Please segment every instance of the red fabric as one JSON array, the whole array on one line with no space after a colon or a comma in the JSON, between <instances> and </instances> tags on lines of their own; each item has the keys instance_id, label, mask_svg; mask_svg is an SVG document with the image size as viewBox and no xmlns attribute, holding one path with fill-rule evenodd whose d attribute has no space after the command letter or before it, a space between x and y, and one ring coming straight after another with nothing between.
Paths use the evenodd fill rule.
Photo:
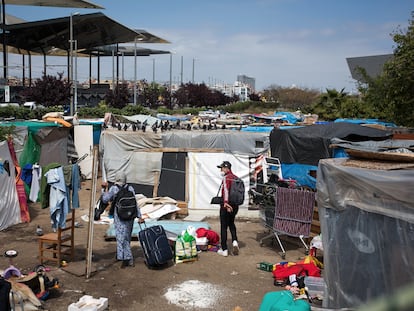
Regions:
<instances>
[{"instance_id":1,"label":"red fabric","mask_svg":"<svg viewBox=\"0 0 414 311\"><path fill-rule=\"evenodd\" d=\"M8 139L8 145L11 156L16 170L16 188L18 196L20 208L20 211L21 221L26 223L30 222L30 216L27 202L27 198L26 193L24 187L24 183L22 179L21 178L21 168L19 165L13 144L13 143L12 139Z\"/></svg>"},{"instance_id":2,"label":"red fabric","mask_svg":"<svg viewBox=\"0 0 414 311\"><path fill-rule=\"evenodd\" d=\"M229 171L225 176L223 181L222 184L221 190L224 203L228 203L229 201L229 194L232 183L236 176L232 171Z\"/></svg>"},{"instance_id":3,"label":"red fabric","mask_svg":"<svg viewBox=\"0 0 414 311\"><path fill-rule=\"evenodd\" d=\"M304 276L302 275L319 277L321 276L320 269L313 263L309 263L307 264L294 264L289 266L288 264L280 264L276 265L276 268L272 273L275 279L280 280L288 279L289 275L295 274L297 276Z\"/></svg>"},{"instance_id":4,"label":"red fabric","mask_svg":"<svg viewBox=\"0 0 414 311\"><path fill-rule=\"evenodd\" d=\"M209 242L210 245L216 245L219 241L219 236L215 231L204 228L198 228L196 231L197 236L198 238L202 237L206 237Z\"/></svg>"}]
</instances>

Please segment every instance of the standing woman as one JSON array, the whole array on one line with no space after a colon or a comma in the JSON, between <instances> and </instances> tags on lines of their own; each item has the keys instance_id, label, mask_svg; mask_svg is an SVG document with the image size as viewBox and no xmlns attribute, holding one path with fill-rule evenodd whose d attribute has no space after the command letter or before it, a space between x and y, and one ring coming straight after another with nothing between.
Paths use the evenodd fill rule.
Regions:
<instances>
[{"instance_id":1,"label":"standing woman","mask_svg":"<svg viewBox=\"0 0 414 311\"><path fill-rule=\"evenodd\" d=\"M112 201L111 207L109 213L110 216L114 216L115 233L116 237L117 247L117 251L116 256L117 260L122 261L121 268L130 267L134 267L134 262L130 244L132 234L133 226L135 219L127 220L121 220L118 215L115 206L116 202L120 199L117 195L121 187L128 187L128 190L135 194L134 188L130 185L127 184L126 174L122 171L118 171L115 177L115 181L114 185L110 187L109 191L103 193L101 197L102 203L106 205L110 201ZM140 210L137 205L137 216L141 222L141 215Z\"/></svg>"}]
</instances>

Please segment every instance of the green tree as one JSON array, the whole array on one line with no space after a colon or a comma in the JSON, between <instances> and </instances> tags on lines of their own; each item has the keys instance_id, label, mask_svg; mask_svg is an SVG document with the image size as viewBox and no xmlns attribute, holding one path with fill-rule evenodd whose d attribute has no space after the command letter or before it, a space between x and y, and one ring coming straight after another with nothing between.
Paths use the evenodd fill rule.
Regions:
<instances>
[{"instance_id":1,"label":"green tree","mask_svg":"<svg viewBox=\"0 0 414 311\"><path fill-rule=\"evenodd\" d=\"M318 114L319 118L325 120L334 120L338 118L342 117L342 110L344 103L348 98L348 96L344 89L338 92L336 89L327 89L325 93L321 94L318 99L311 107L307 107L303 112L308 112Z\"/></svg>"},{"instance_id":2,"label":"green tree","mask_svg":"<svg viewBox=\"0 0 414 311\"><path fill-rule=\"evenodd\" d=\"M112 107L121 109L126 106L129 102L130 98L130 96L127 83L123 82L125 83L118 84L115 88L116 89L110 90L108 91L105 97L105 101L108 105Z\"/></svg>"},{"instance_id":3,"label":"green tree","mask_svg":"<svg viewBox=\"0 0 414 311\"><path fill-rule=\"evenodd\" d=\"M382 73L379 77L368 79L366 84L360 84L360 90L364 97L364 101L377 113L379 118L383 118L388 121L392 121L399 125L413 127L414 125L414 24L414 12L412 12L408 27L405 33L400 27L392 34L393 40L396 44L393 53L393 58L384 65L384 69Z\"/></svg>"},{"instance_id":4,"label":"green tree","mask_svg":"<svg viewBox=\"0 0 414 311\"><path fill-rule=\"evenodd\" d=\"M231 103L234 99L227 96L221 92L214 90L209 89L204 83L200 84L187 83L181 86L173 95L176 103L181 107L216 107L221 105L225 105Z\"/></svg>"},{"instance_id":5,"label":"green tree","mask_svg":"<svg viewBox=\"0 0 414 311\"><path fill-rule=\"evenodd\" d=\"M270 102L275 102L280 103L280 105L283 109L294 110L298 109L302 110L306 107L312 105L317 99L320 94L320 92L316 90L308 89L303 89L296 87L289 87L289 88L273 85L263 91L262 97L265 101Z\"/></svg>"},{"instance_id":6,"label":"green tree","mask_svg":"<svg viewBox=\"0 0 414 311\"><path fill-rule=\"evenodd\" d=\"M151 108L156 108L162 105L168 104L169 100L169 90L167 87L154 82L149 84L145 81L143 81L140 96L140 100L144 106Z\"/></svg>"},{"instance_id":7,"label":"green tree","mask_svg":"<svg viewBox=\"0 0 414 311\"><path fill-rule=\"evenodd\" d=\"M57 77L49 75L43 75L43 77L35 81L33 86L22 91L21 96L27 101L33 101L46 107L56 106L61 105L63 106L70 102L70 98L71 84L66 80L63 79L63 73L58 73Z\"/></svg>"}]
</instances>

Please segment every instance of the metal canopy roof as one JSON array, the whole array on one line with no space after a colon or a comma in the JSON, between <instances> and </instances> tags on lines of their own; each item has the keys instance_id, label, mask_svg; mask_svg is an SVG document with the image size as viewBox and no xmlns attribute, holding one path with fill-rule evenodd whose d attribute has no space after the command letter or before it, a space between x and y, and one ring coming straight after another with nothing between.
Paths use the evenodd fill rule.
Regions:
<instances>
[{"instance_id":1,"label":"metal canopy roof","mask_svg":"<svg viewBox=\"0 0 414 311\"><path fill-rule=\"evenodd\" d=\"M77 50L87 49L91 50L95 47L120 43L132 42L136 40L142 43L169 43L168 41L142 30L133 30L115 21L101 13L88 14L72 16L73 28L73 38L77 43ZM47 54L54 49L69 50L70 26L70 16L67 17L7 25L4 26L7 33L7 45L20 49L37 53Z\"/></svg>"},{"instance_id":2,"label":"metal canopy roof","mask_svg":"<svg viewBox=\"0 0 414 311\"><path fill-rule=\"evenodd\" d=\"M3 3L7 5L16 5L39 6L58 7L81 8L89 8L104 9L104 7L100 6L89 1L83 0L3 0Z\"/></svg>"},{"instance_id":3,"label":"metal canopy roof","mask_svg":"<svg viewBox=\"0 0 414 311\"><path fill-rule=\"evenodd\" d=\"M108 45L106 46L102 46L91 49L83 50L79 50L79 52L85 54L89 54L93 56L112 56L112 52L116 55L131 56L135 56L135 46L119 46L117 47L113 45ZM168 54L171 52L163 50L159 50L137 47L136 50L136 56L148 56L156 54Z\"/></svg>"}]
</instances>

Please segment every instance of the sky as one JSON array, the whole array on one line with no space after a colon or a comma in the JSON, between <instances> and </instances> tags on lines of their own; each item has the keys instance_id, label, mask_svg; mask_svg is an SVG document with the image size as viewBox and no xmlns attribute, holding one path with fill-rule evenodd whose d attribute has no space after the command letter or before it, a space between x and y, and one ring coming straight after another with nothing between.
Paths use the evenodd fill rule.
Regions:
<instances>
[{"instance_id":1,"label":"sky","mask_svg":"<svg viewBox=\"0 0 414 311\"><path fill-rule=\"evenodd\" d=\"M172 43L169 44L139 44L145 48L172 51L172 83L180 83L182 74L183 83L192 82L194 71L194 82L210 84L219 83L233 84L239 75L245 75L256 79L256 93L271 86L297 87L322 91L332 88L352 93L356 88L356 82L352 78L345 58L374 55L391 54L395 46L391 34L400 29L405 32L408 26L414 6L413 0L223 0L193 1L185 0L170 1L160 0L92 0L106 9L80 9L6 5L6 13L30 21L69 16L76 12L83 14L99 12L132 29L143 29ZM137 77L161 83L170 81L170 55L152 55L138 58ZM67 73L65 57L48 57L48 74L59 72ZM112 57L101 58L101 79L112 79ZM132 80L134 76L134 58L125 58L120 75ZM78 58L78 78L80 82L88 80L88 59ZM32 62L32 77L40 77L43 70L43 57L33 57ZM9 66L22 66L21 56L9 55ZM20 69L10 69L9 75L23 76ZM92 76L96 77L97 67L93 64Z\"/></svg>"}]
</instances>

